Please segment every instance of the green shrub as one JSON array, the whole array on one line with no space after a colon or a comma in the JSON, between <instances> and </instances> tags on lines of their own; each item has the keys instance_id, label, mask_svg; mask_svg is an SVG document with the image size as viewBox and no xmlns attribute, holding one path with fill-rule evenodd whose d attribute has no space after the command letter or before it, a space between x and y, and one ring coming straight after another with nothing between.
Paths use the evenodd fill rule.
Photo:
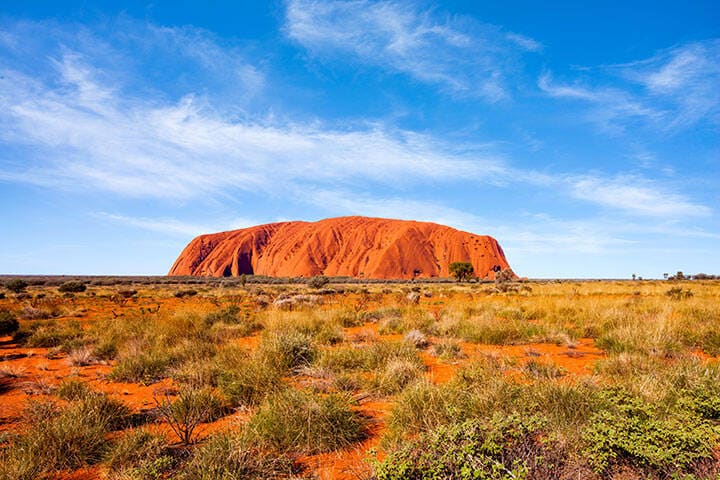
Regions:
<instances>
[{"instance_id":1,"label":"green shrub","mask_svg":"<svg viewBox=\"0 0 720 480\"><path fill-rule=\"evenodd\" d=\"M526 363L526 364L523 368L524 372L529 376L533 378L553 379L562 377L567 373L566 370L552 363L543 362L532 359Z\"/></svg>"},{"instance_id":2,"label":"green shrub","mask_svg":"<svg viewBox=\"0 0 720 480\"><path fill-rule=\"evenodd\" d=\"M69 281L64 283L58 287L58 291L62 293L80 293L85 291L87 287L83 282L79 281Z\"/></svg>"},{"instance_id":3,"label":"green shrub","mask_svg":"<svg viewBox=\"0 0 720 480\"><path fill-rule=\"evenodd\" d=\"M696 415L685 412L674 412L664 415L654 406L641 399L623 391L612 390L604 392L604 398L608 407L592 416L582 435L585 444L584 453L597 473L607 473L614 467L629 466L650 474L668 477L674 474L691 473L695 467L714 458L714 447L720 439L720 433L716 427Z\"/></svg>"},{"instance_id":4,"label":"green shrub","mask_svg":"<svg viewBox=\"0 0 720 480\"><path fill-rule=\"evenodd\" d=\"M240 362L233 369L223 368L217 375L217 384L229 400L232 405L249 406L256 405L262 401L267 395L276 391L282 386L282 379L279 370L253 357Z\"/></svg>"},{"instance_id":5,"label":"green shrub","mask_svg":"<svg viewBox=\"0 0 720 480\"><path fill-rule=\"evenodd\" d=\"M378 480L483 479L554 478L563 466L563 453L558 445L554 444L542 435L544 422L536 417L505 416L495 415L491 421L470 420L462 423L439 427L389 453L384 461L375 463L375 473Z\"/></svg>"},{"instance_id":6,"label":"green shrub","mask_svg":"<svg viewBox=\"0 0 720 480\"><path fill-rule=\"evenodd\" d=\"M443 340L432 346L432 354L444 360L448 360L464 358L465 355L462 350L461 346L459 342L455 340Z\"/></svg>"},{"instance_id":7,"label":"green shrub","mask_svg":"<svg viewBox=\"0 0 720 480\"><path fill-rule=\"evenodd\" d=\"M346 347L324 350L317 361L318 366L335 372L351 370L360 370L369 371L382 369L391 361L407 361L420 366L424 364L419 356L415 347L405 342L396 342L384 341L360 347Z\"/></svg>"},{"instance_id":8,"label":"green shrub","mask_svg":"<svg viewBox=\"0 0 720 480\"><path fill-rule=\"evenodd\" d=\"M5 288L15 293L19 293L24 292L27 287L28 287L28 283L20 279L15 279L10 281L5 284Z\"/></svg>"},{"instance_id":9,"label":"green shrub","mask_svg":"<svg viewBox=\"0 0 720 480\"><path fill-rule=\"evenodd\" d=\"M19 327L19 323L17 319L13 313L7 310L2 309L4 310L0 310L0 336L12 334L17 331Z\"/></svg>"},{"instance_id":10,"label":"green shrub","mask_svg":"<svg viewBox=\"0 0 720 480\"><path fill-rule=\"evenodd\" d=\"M469 342L496 345L501 345L525 342L542 333L541 327L523 320L500 320L485 314L484 316L462 320L450 326L447 333L456 337L461 338Z\"/></svg>"},{"instance_id":11,"label":"green shrub","mask_svg":"<svg viewBox=\"0 0 720 480\"><path fill-rule=\"evenodd\" d=\"M352 408L350 400L344 396L336 395L320 396L293 389L288 389L266 398L248 424L248 430L253 440L278 450L309 454L326 452L346 447L364 438L365 432L364 420Z\"/></svg>"},{"instance_id":12,"label":"green shrub","mask_svg":"<svg viewBox=\"0 0 720 480\"><path fill-rule=\"evenodd\" d=\"M694 388L684 389L680 392L680 397L678 402L680 408L690 410L705 419L712 420L720 420L720 385L715 383L711 385L702 385Z\"/></svg>"},{"instance_id":13,"label":"green shrub","mask_svg":"<svg viewBox=\"0 0 720 480\"><path fill-rule=\"evenodd\" d=\"M464 280L468 280L473 276L474 270L472 263L468 262L453 262L449 264L449 272L455 277L458 282L462 282Z\"/></svg>"},{"instance_id":14,"label":"green shrub","mask_svg":"<svg viewBox=\"0 0 720 480\"><path fill-rule=\"evenodd\" d=\"M227 325L233 325L233 334L237 337L245 337L263 329L263 326L254 316L251 312L242 310L238 305L230 305L217 311L208 313L204 319L205 325L215 327L222 324Z\"/></svg>"}]
</instances>

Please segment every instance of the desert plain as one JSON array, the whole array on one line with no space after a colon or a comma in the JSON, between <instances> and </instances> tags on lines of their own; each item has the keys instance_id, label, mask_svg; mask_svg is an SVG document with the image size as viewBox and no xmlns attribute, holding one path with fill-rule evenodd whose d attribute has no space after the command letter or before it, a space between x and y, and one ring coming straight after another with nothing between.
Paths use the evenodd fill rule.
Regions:
<instances>
[{"instance_id":1,"label":"desert plain","mask_svg":"<svg viewBox=\"0 0 720 480\"><path fill-rule=\"evenodd\" d=\"M0 479L263 478L372 479L429 478L717 478L720 468L720 284L715 280L643 281L365 282L342 283L322 277L283 280L252 276L226 279L174 277L30 277L16 293L5 288L0 304L4 332L0 339Z\"/></svg>"}]
</instances>

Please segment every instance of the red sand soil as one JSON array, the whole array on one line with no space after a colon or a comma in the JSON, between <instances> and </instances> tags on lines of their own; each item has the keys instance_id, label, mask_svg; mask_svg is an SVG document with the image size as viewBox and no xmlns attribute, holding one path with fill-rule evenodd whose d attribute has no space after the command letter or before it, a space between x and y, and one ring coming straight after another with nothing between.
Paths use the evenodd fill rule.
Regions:
<instances>
[{"instance_id":1,"label":"red sand soil","mask_svg":"<svg viewBox=\"0 0 720 480\"><path fill-rule=\"evenodd\" d=\"M172 387L170 379L148 386L108 381L106 377L113 365L70 366L66 355L48 357L49 349L18 348L9 337L1 337L0 342L0 370L14 374L0 380L7 390L0 394L0 431L21 429L20 414L27 399L45 396L50 388L73 376L89 383L92 388L105 392L125 402L137 413L156 406L152 395L157 389ZM568 382L578 377L592 374L592 365L605 354L594 346L592 339L580 339L569 346L544 343L513 345L488 345L460 342L465 358L446 361L432 356L429 349L419 352L427 368L425 375L432 383L440 384L450 381L459 369L475 359L488 355L506 357L515 361L518 377L524 377L519 371L525 363L531 360L553 364L566 370ZM375 449L381 459L383 454L379 444L393 400L368 397L360 400L357 410L369 419L369 437L364 441L345 450L319 455L304 457L301 462L320 479L335 480L355 480L371 470L366 460L369 450ZM119 321L133 310L161 305L162 309L173 310L177 309L206 310L208 301L200 298L180 299L159 296L155 298L143 297L118 305L107 299L80 297L73 299L75 311L58 321L77 319L86 324L99 316L107 316L114 311ZM379 340L400 340L403 335L379 335L377 323L370 323L362 326L344 329L348 341L364 343ZM202 425L197 431L199 440L219 430L232 429L248 420L249 412L239 411L210 424ZM65 480L103 478L102 469L93 468L75 472L68 472L58 477ZM249 350L256 349L260 337L256 335L236 340L240 345ZM170 442L176 441L166 424L154 424L147 427L165 433ZM353 304L355 297L342 297L341 303ZM432 342L439 340L431 337Z\"/></svg>"},{"instance_id":2,"label":"red sand soil","mask_svg":"<svg viewBox=\"0 0 720 480\"><path fill-rule=\"evenodd\" d=\"M361 217L354 216L327 219L316 222L285 222L263 225L232 231L202 235L192 240L182 252L170 270L169 275L230 276L249 274L285 277L310 277L315 275L344 276L371 278L411 278L416 275L421 278L450 276L448 265L456 260L472 262L476 276L494 278L493 268L509 269L503 250L493 237L477 235L433 223Z\"/></svg>"}]
</instances>

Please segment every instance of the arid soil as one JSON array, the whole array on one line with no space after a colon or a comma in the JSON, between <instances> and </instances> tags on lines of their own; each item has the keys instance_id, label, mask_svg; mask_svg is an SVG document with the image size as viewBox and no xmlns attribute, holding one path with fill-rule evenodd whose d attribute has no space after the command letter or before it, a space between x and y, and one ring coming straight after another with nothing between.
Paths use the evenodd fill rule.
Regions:
<instances>
[{"instance_id":1,"label":"arid soil","mask_svg":"<svg viewBox=\"0 0 720 480\"><path fill-rule=\"evenodd\" d=\"M77 358L78 352L65 352L57 348L30 348L17 343L10 335L0 339L0 433L11 434L24 431L22 411L30 399L53 398L55 389L67 379L78 379L100 392L104 392L128 405L134 413L147 414L156 407L155 397L159 391L178 387L170 377L146 385L111 381L108 376L115 366L116 360L100 361L88 354L87 362ZM86 331L99 319L113 319L118 322L144 315L204 314L231 303L265 318L275 315L282 321L285 310L273 305L272 300L293 293L267 287L260 292L249 287L231 291L203 286L199 294L180 298L173 295L178 287L143 286L129 298L119 297L114 287L92 287L86 292L68 298L57 295L52 288L32 287L28 296L35 299L32 308L27 298L17 299L11 295L0 301L0 307L17 313L23 325L36 321L23 319L23 312L45 308L57 323L78 322ZM607 358L607 353L596 346L595 338L557 335L551 341L538 335L492 344L460 338L452 339L459 350L453 357L444 359L436 354L433 347L448 339L443 335L431 333L442 329L430 327L418 352L424 366L423 377L435 385L447 384L465 366L483 358L498 358L510 365L506 372L509 381L521 384L533 381L528 371L547 368L557 381L570 383L594 379L596 362ZM401 308L416 316L422 313L441 322L472 307L500 298L503 304L512 306L515 300L482 287L413 287L426 293L408 303L409 286L346 289L344 293L325 293L315 306L292 309L293 315L308 311L354 311L358 313ZM396 396L355 391L356 408L367 420L367 439L348 448L321 454L299 456L297 461L304 466L304 474L331 480L370 478L371 468L368 458L371 452L377 460L384 456L382 439ZM387 341L402 342L407 336L370 315L360 324L342 328L340 342L322 347L327 350ZM198 442L216 432L240 427L247 422L251 412L243 407L220 419L200 426ZM107 472L101 464L72 472L60 472L58 479L106 478ZM249 351L255 350L261 340L261 331L230 340ZM318 378L301 373L285 380L298 388L310 387ZM616 288L606 297L633 302L637 294ZM687 349L704 362L717 362L716 357L699 348ZM170 443L177 441L168 427L158 420L151 428L165 434ZM579 295L577 288L560 292L568 298ZM494 322L508 322L504 309ZM592 287L583 294L588 298L599 294ZM526 295L518 297L526 304L531 304ZM535 320L523 321L531 326Z\"/></svg>"}]
</instances>

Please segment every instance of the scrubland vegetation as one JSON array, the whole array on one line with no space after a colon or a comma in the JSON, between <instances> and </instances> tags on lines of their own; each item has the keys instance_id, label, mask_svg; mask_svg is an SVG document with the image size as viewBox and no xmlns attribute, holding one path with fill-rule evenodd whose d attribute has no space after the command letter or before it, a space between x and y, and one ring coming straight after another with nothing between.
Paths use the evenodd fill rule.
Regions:
<instances>
[{"instance_id":1,"label":"scrubland vegetation","mask_svg":"<svg viewBox=\"0 0 720 480\"><path fill-rule=\"evenodd\" d=\"M49 285L13 284L0 303L0 381L0 479L48 478L81 469L91 478L131 479L348 478L377 479L717 479L720 471L720 284L716 281L555 282L512 284L334 284L322 279L305 284L258 285L251 279L228 283L180 285L145 282L117 285L64 279Z\"/></svg>"}]
</instances>

